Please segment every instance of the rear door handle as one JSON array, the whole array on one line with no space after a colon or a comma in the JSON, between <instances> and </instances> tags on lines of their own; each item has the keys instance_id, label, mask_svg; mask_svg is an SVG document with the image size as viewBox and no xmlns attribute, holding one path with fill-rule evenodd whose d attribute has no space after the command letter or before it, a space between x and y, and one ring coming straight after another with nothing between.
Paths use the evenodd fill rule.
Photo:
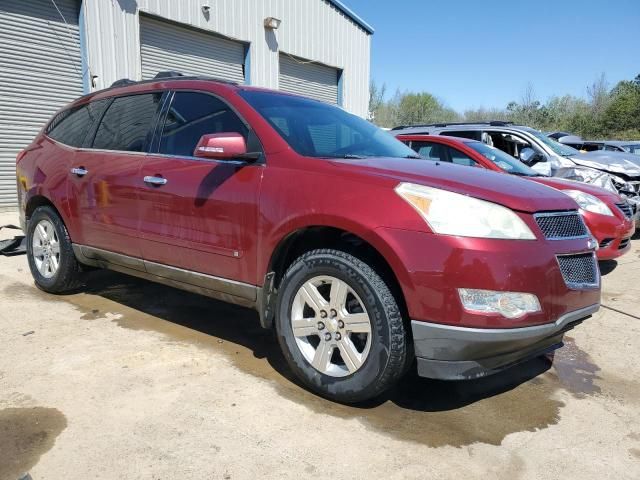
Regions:
<instances>
[{"instance_id":1,"label":"rear door handle","mask_svg":"<svg viewBox=\"0 0 640 480\"><path fill-rule=\"evenodd\" d=\"M71 173L79 177L85 176L88 172L84 167L73 167L75 168L71 168Z\"/></svg>"},{"instance_id":2,"label":"rear door handle","mask_svg":"<svg viewBox=\"0 0 640 480\"><path fill-rule=\"evenodd\" d=\"M163 177L153 176L145 176L143 180L144 180L145 183L155 186L159 186L167 184L167 179Z\"/></svg>"}]
</instances>

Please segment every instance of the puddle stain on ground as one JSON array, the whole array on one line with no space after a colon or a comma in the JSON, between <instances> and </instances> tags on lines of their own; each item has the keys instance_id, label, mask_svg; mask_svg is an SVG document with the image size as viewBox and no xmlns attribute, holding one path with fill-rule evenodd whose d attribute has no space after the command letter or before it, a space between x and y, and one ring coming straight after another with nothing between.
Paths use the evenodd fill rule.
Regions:
<instances>
[{"instance_id":1,"label":"puddle stain on ground","mask_svg":"<svg viewBox=\"0 0 640 480\"><path fill-rule=\"evenodd\" d=\"M7 408L0 410L0 479L16 479L25 474L38 463L40 457L52 448L58 435L67 427L66 417L56 409L50 408L34 407L32 408Z\"/></svg>"},{"instance_id":2,"label":"puddle stain on ground","mask_svg":"<svg viewBox=\"0 0 640 480\"><path fill-rule=\"evenodd\" d=\"M411 372L385 399L358 406L345 406L322 399L300 387L288 368L273 333L260 328L254 311L109 271L91 272L84 292L61 297L85 313L82 318L92 321L109 320L124 328L164 333L168 342L178 344L192 344L224 353L240 370L272 382L281 395L318 413L348 419L356 418L368 428L404 440L428 445L432 447L449 446L463 447L477 442L499 446L510 433L539 430L558 423L563 402L555 398L558 390L564 388L578 396L600 392L594 382L598 369L590 361L589 357L574 346L569 355L556 355L556 374L549 370L552 362L547 358L537 358L494 376L463 382L447 382L424 379ZM50 302L57 298L29 288ZM24 284L19 289L24 293Z\"/></svg>"},{"instance_id":3,"label":"puddle stain on ground","mask_svg":"<svg viewBox=\"0 0 640 480\"><path fill-rule=\"evenodd\" d=\"M564 340L564 347L554 352L553 359L553 366L559 381L565 388L577 398L583 398L588 395L601 394L601 388L595 382L602 379L598 374L600 369L592 360L589 354L580 349L576 344L573 338L565 335Z\"/></svg>"}]
</instances>

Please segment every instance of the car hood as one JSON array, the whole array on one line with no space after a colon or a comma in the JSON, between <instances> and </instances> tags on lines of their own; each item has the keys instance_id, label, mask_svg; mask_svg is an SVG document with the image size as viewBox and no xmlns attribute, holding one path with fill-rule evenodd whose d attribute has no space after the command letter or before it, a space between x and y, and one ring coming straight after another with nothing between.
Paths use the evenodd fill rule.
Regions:
<instances>
[{"instance_id":1,"label":"car hood","mask_svg":"<svg viewBox=\"0 0 640 480\"><path fill-rule=\"evenodd\" d=\"M552 188L514 176L479 168L474 168L424 160L378 157L370 157L362 159L331 160L334 165L351 174L384 177L399 182L409 182L446 190L470 196L506 206L512 209L527 212L578 209L577 204L568 196Z\"/></svg>"},{"instance_id":2,"label":"car hood","mask_svg":"<svg viewBox=\"0 0 640 480\"><path fill-rule=\"evenodd\" d=\"M615 174L620 174L632 177L640 177L640 156L629 153L619 152L595 151L571 156L572 161L579 165L605 171Z\"/></svg>"},{"instance_id":3,"label":"car hood","mask_svg":"<svg viewBox=\"0 0 640 480\"><path fill-rule=\"evenodd\" d=\"M546 185L559 190L576 190L590 194L604 201L612 203L618 203L624 201L619 195L597 186L579 181L565 179L545 177L528 177L532 180L541 184Z\"/></svg>"}]
</instances>

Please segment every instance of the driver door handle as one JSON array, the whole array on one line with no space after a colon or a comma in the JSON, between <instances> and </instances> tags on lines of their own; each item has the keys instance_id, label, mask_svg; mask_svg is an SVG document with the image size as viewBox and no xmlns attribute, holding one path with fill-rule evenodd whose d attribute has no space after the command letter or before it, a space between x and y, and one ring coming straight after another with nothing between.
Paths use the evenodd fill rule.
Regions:
<instances>
[{"instance_id":1,"label":"driver door handle","mask_svg":"<svg viewBox=\"0 0 640 480\"><path fill-rule=\"evenodd\" d=\"M163 177L153 176L145 176L143 180L144 180L145 183L155 186L159 186L167 184L167 179Z\"/></svg>"},{"instance_id":2,"label":"driver door handle","mask_svg":"<svg viewBox=\"0 0 640 480\"><path fill-rule=\"evenodd\" d=\"M75 168L71 168L71 173L79 177L81 177L85 176L88 172L84 167L73 167Z\"/></svg>"}]
</instances>

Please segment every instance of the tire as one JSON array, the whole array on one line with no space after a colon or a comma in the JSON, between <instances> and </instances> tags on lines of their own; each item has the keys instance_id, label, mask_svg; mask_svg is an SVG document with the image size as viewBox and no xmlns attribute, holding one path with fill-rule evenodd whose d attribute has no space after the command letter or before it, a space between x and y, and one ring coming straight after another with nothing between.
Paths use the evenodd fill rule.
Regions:
<instances>
[{"instance_id":1,"label":"tire","mask_svg":"<svg viewBox=\"0 0 640 480\"><path fill-rule=\"evenodd\" d=\"M383 280L370 266L353 256L338 250L315 250L305 254L292 263L280 283L276 312L276 330L279 343L290 368L309 389L326 398L343 403L353 403L375 398L394 385L404 374L408 361L408 338L398 304ZM331 306L345 306L332 310Z\"/></svg>"},{"instance_id":2,"label":"tire","mask_svg":"<svg viewBox=\"0 0 640 480\"><path fill-rule=\"evenodd\" d=\"M36 209L29 219L27 230L27 254L29 266L37 287L48 293L63 293L78 288L81 284L79 277L81 268L75 256L67 229L57 212L51 206L41 206ZM45 261L49 260L48 269ZM43 228L46 233L41 233ZM53 268L56 263L57 267Z\"/></svg>"}]
</instances>

